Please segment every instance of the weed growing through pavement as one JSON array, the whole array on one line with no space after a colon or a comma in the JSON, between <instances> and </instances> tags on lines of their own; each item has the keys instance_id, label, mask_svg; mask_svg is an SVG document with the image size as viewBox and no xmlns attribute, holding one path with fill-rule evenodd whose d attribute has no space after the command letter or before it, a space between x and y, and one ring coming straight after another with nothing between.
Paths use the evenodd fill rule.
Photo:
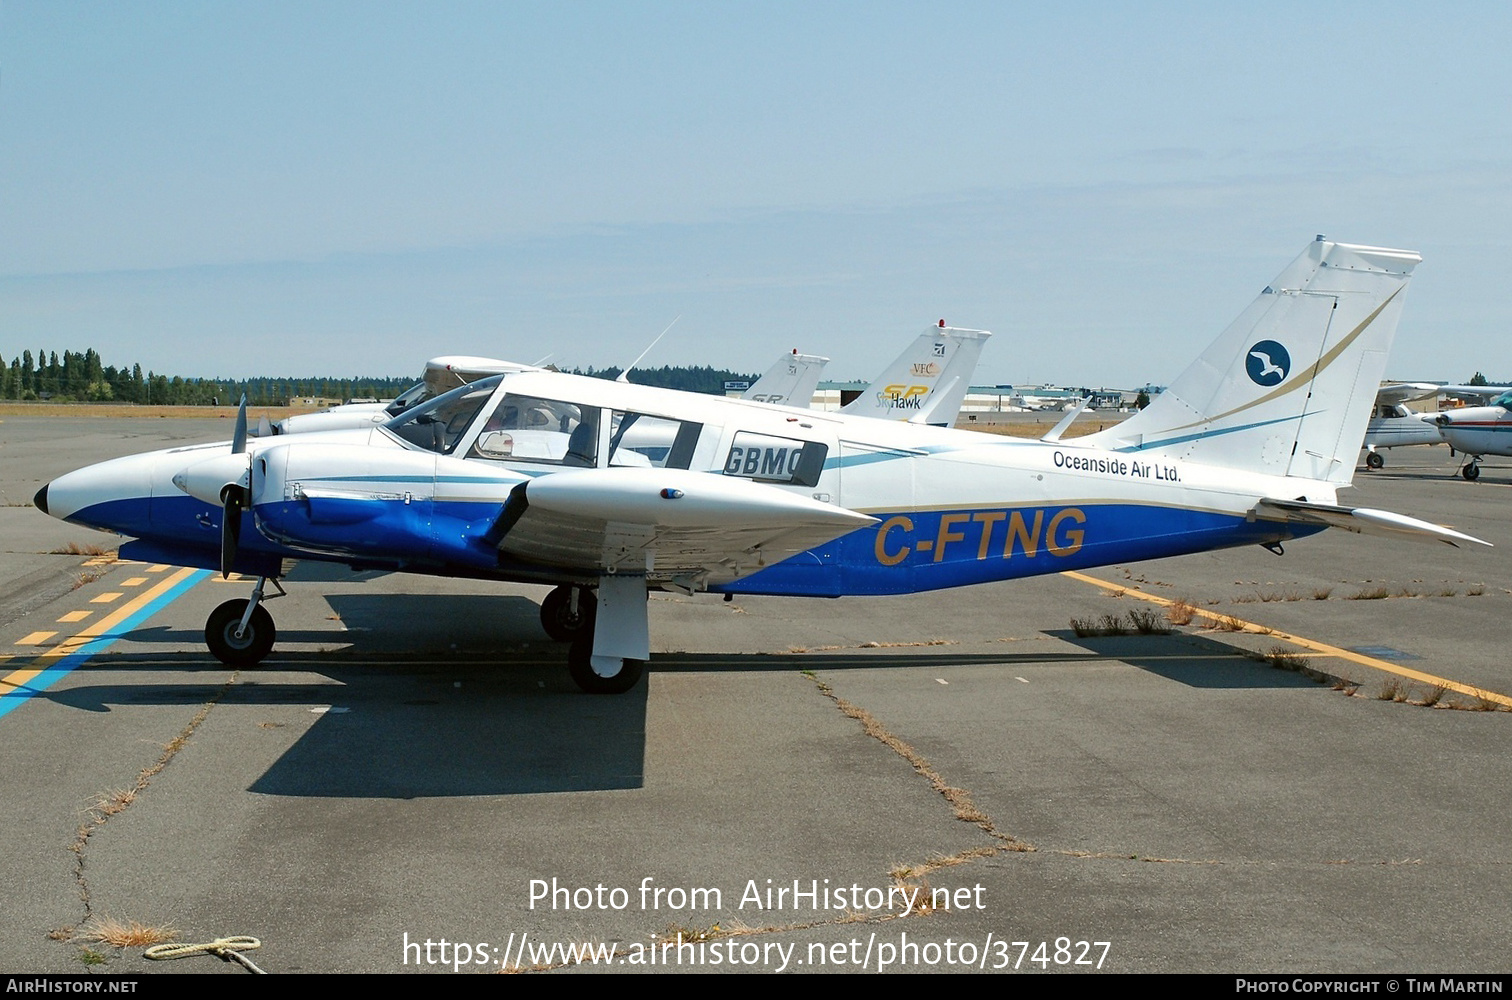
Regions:
<instances>
[{"instance_id":1,"label":"weed growing through pavement","mask_svg":"<svg viewBox=\"0 0 1512 1000\"><path fill-rule=\"evenodd\" d=\"M118 948L139 947L143 948L172 940L178 933L174 928L165 926L157 927L145 925L135 920L122 921L109 917L99 917L91 920L80 938L85 941L101 943Z\"/></svg>"}]
</instances>

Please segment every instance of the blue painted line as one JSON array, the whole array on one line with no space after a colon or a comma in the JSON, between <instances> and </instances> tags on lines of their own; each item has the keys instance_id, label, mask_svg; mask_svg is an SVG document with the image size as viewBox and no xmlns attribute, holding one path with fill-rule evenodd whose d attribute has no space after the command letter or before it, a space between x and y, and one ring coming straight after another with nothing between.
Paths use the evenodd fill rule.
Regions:
<instances>
[{"instance_id":1,"label":"blue painted line","mask_svg":"<svg viewBox=\"0 0 1512 1000\"><path fill-rule=\"evenodd\" d=\"M211 574L209 570L200 569L116 625L108 632L89 641L74 652L63 658L23 686L0 697L0 717L4 716L55 684L69 673L129 633ZM13 669L28 669L23 664Z\"/></svg>"}]
</instances>

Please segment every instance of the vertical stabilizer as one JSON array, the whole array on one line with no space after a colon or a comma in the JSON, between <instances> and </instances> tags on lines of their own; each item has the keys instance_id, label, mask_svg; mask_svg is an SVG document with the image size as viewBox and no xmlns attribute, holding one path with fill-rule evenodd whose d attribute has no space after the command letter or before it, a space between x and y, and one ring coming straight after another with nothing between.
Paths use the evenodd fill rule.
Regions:
<instances>
[{"instance_id":1,"label":"vertical stabilizer","mask_svg":"<svg viewBox=\"0 0 1512 1000\"><path fill-rule=\"evenodd\" d=\"M803 408L810 407L822 372L829 359L821 356L799 354L795 348L791 353L781 355L773 366L754 384L740 396L744 399Z\"/></svg>"},{"instance_id":2,"label":"vertical stabilizer","mask_svg":"<svg viewBox=\"0 0 1512 1000\"><path fill-rule=\"evenodd\" d=\"M841 409L844 414L905 421L917 418L934 425L947 426L953 424L963 403L982 350L991 332L944 327L942 320L940 325L928 328L859 396Z\"/></svg>"},{"instance_id":3,"label":"vertical stabilizer","mask_svg":"<svg viewBox=\"0 0 1512 1000\"><path fill-rule=\"evenodd\" d=\"M1410 251L1334 243L1319 237L1275 279L1205 352L1145 409L1113 428L1085 439L1087 443L1128 453L1156 449L1207 465L1346 484L1350 481L1399 318L1406 284L1421 256Z\"/></svg>"}]
</instances>

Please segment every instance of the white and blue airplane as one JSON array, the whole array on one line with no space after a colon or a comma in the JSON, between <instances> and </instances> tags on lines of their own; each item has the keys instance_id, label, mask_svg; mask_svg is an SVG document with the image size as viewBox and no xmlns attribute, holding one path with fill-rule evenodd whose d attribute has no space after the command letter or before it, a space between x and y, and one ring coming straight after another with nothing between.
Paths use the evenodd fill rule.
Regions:
<instances>
[{"instance_id":1,"label":"white and blue airplane","mask_svg":"<svg viewBox=\"0 0 1512 1000\"><path fill-rule=\"evenodd\" d=\"M212 653L229 664L256 664L272 650L276 628L261 603L265 582L279 580L290 560L315 559L374 569L556 585L541 608L548 633L569 641L568 670L586 692L622 692L635 684L649 655L648 590L827 597L910 593L1251 544L1269 547L1331 527L1402 538L1479 543L1466 534L1399 514L1338 504L1338 490L1348 487L1417 253L1317 239L1151 406L1111 429L1072 441L1028 441L910 423L847 416L537 371L494 376L431 399L378 427L248 441L241 418L235 441L116 459L61 476L37 492L36 507L57 517L130 536L121 556L255 575L251 599L226 601L211 614L204 631ZM639 452L628 443L646 431L659 447Z\"/></svg>"}]
</instances>

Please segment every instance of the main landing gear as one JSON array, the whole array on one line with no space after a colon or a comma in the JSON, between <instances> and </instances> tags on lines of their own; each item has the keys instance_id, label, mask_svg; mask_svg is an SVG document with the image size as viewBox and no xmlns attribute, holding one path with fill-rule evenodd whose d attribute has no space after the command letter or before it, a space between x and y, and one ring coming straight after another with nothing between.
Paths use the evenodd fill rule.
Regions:
<instances>
[{"instance_id":1,"label":"main landing gear","mask_svg":"<svg viewBox=\"0 0 1512 1000\"><path fill-rule=\"evenodd\" d=\"M1367 453L1366 462L1367 469L1374 471L1383 468L1384 464L1384 457L1376 452L1372 451Z\"/></svg>"},{"instance_id":2,"label":"main landing gear","mask_svg":"<svg viewBox=\"0 0 1512 1000\"><path fill-rule=\"evenodd\" d=\"M649 652L645 582L642 576L607 575L599 579L597 594L586 586L562 585L551 591L541 605L541 621L548 634L557 641L569 642L568 672L580 689L589 694L621 694L633 688L642 677Z\"/></svg>"},{"instance_id":3,"label":"main landing gear","mask_svg":"<svg viewBox=\"0 0 1512 1000\"><path fill-rule=\"evenodd\" d=\"M237 667L255 666L269 654L276 639L276 629L270 614L262 606L265 584L271 581L278 593L267 598L282 596L286 593L275 578L259 577L249 600L229 600L218 606L208 617L205 628L205 639L210 652L223 663Z\"/></svg>"},{"instance_id":4,"label":"main landing gear","mask_svg":"<svg viewBox=\"0 0 1512 1000\"><path fill-rule=\"evenodd\" d=\"M571 642L583 635L591 635L597 611L597 598L592 590L582 587L562 585L552 590L542 602L540 612L542 626L552 639L559 642Z\"/></svg>"}]
</instances>

